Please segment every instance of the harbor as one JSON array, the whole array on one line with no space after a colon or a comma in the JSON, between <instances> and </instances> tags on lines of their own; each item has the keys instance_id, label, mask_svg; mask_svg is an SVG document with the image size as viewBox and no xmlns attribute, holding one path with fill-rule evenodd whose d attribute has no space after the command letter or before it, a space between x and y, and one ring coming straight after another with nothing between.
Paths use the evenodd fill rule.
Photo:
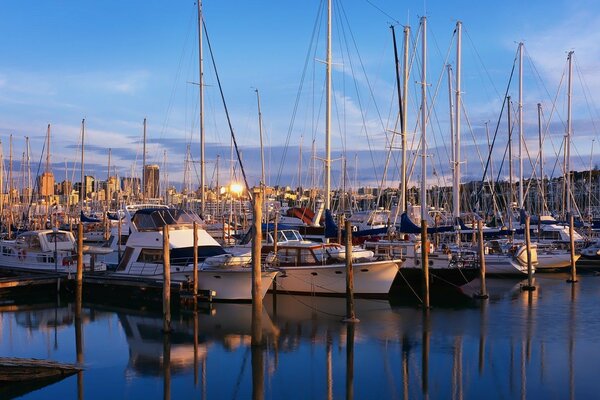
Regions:
<instances>
[{"instance_id":1,"label":"harbor","mask_svg":"<svg viewBox=\"0 0 600 400\"><path fill-rule=\"evenodd\" d=\"M2 352L5 356L56 360L81 366L82 371L44 389L30 392L22 398L182 398L330 398L545 398L591 398L598 389L594 375L598 349L597 311L598 276L592 274L580 275L578 285L566 284L567 274L536 276L536 292L520 291L523 281L512 279L493 279L488 282L490 298L448 306L436 305L426 312L420 307L393 300L359 299L356 304L357 324L341 323L345 313L345 299L267 294L260 323L263 342L257 346L251 345L252 309L251 304L205 303L194 312L184 311L173 314L172 334L163 336L161 310L133 309L125 305L83 302L79 315L73 298L61 295L52 301L5 304L0 308Z\"/></svg>"},{"instance_id":2,"label":"harbor","mask_svg":"<svg viewBox=\"0 0 600 400\"><path fill-rule=\"evenodd\" d=\"M600 177L596 152L600 56L595 44L598 5L548 4L541 13L534 5L513 0L463 7L442 3L322 0L305 4L191 2L187 4L111 0L91 5L68 0L60 5L41 3L33 14L17 3L6 6L6 24L0 24L0 121L0 383L0 398L49 399L223 399L416 399L595 398L600 387L595 376L599 357L600 233Z\"/></svg>"}]
</instances>

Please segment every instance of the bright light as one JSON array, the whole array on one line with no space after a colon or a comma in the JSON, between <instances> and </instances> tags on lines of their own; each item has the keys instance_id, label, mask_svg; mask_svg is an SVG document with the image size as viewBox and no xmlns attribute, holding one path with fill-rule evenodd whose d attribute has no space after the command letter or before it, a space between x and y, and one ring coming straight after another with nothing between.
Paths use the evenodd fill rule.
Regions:
<instances>
[{"instance_id":1,"label":"bright light","mask_svg":"<svg viewBox=\"0 0 600 400\"><path fill-rule=\"evenodd\" d=\"M232 183L230 186L230 192L239 195L243 192L243 187L241 184L237 183Z\"/></svg>"}]
</instances>

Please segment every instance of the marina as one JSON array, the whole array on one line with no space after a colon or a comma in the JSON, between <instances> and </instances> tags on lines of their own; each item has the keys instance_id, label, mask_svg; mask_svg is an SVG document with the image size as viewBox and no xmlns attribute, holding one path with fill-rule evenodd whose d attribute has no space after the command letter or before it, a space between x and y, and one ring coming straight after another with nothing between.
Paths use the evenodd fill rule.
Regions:
<instances>
[{"instance_id":1,"label":"marina","mask_svg":"<svg viewBox=\"0 0 600 400\"><path fill-rule=\"evenodd\" d=\"M4 356L58 360L65 363L76 363L84 370L48 387L26 394L23 399L62 398L248 398L256 394L263 398L478 398L593 398L599 387L594 376L598 350L598 276L591 274L580 275L578 285L566 284L567 274L536 276L536 292L520 291L523 281L516 279L488 280L489 300L434 306L428 311L402 300L358 299L355 305L360 324L341 323L345 310L344 299L282 295L266 295L260 324L263 341L260 346L251 346L252 308L251 304L205 303L195 312L174 313L172 334L163 336L161 312L84 301L78 314L73 298L61 296L53 301L6 304L0 307L1 349Z\"/></svg>"},{"instance_id":2,"label":"marina","mask_svg":"<svg viewBox=\"0 0 600 400\"><path fill-rule=\"evenodd\" d=\"M43 3L25 17L21 4L7 5L0 29L0 118L0 384L0 397L34 399L134 398L269 399L416 399L595 398L600 388L595 374L600 356L600 178L596 152L600 56L595 45L600 6L565 3L545 5L543 12L528 2L481 3L478 7L439 3L321 0L305 4L196 2L185 4L110 0L90 5L68 0L59 6Z\"/></svg>"}]
</instances>

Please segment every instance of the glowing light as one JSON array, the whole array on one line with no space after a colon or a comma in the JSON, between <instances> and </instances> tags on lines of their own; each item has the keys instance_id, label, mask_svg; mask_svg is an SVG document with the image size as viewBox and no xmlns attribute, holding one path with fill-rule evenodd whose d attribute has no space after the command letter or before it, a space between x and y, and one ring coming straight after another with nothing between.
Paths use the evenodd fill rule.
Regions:
<instances>
[{"instance_id":1,"label":"glowing light","mask_svg":"<svg viewBox=\"0 0 600 400\"><path fill-rule=\"evenodd\" d=\"M230 192L235 193L233 194L240 195L243 191L243 187L241 184L237 183L232 183L230 186Z\"/></svg>"}]
</instances>

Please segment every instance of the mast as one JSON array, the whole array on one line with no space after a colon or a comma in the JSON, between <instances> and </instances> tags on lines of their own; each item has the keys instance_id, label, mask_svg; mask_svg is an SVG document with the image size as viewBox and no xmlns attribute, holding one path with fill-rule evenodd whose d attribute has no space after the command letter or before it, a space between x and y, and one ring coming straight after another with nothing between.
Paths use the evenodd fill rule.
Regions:
<instances>
[{"instance_id":1,"label":"mast","mask_svg":"<svg viewBox=\"0 0 600 400\"><path fill-rule=\"evenodd\" d=\"M265 167L264 154L263 135L262 116L260 104L260 97L258 89L255 89L256 94L257 98L258 120L259 130L260 146L261 166L261 186L263 193L263 219L268 222L268 207L266 195L266 190Z\"/></svg>"},{"instance_id":2,"label":"mast","mask_svg":"<svg viewBox=\"0 0 600 400\"><path fill-rule=\"evenodd\" d=\"M111 204L111 195L110 180L111 158L111 154L112 150L110 147L108 150L108 161L107 172L106 193L106 206L107 212L110 208Z\"/></svg>"},{"instance_id":3,"label":"mast","mask_svg":"<svg viewBox=\"0 0 600 400\"><path fill-rule=\"evenodd\" d=\"M402 112L403 116L401 132L402 142L401 171L401 212L407 212L407 183L406 181L407 177L406 173L407 161L406 155L407 141L407 121L408 89L408 82L409 74L408 69L409 53L410 26L404 26L404 48L403 71L403 93Z\"/></svg>"},{"instance_id":4,"label":"mast","mask_svg":"<svg viewBox=\"0 0 600 400\"><path fill-rule=\"evenodd\" d=\"M461 124L461 73L462 63L461 59L462 55L462 24L459 20L456 25L457 38L456 59L456 79L455 122L454 159L453 188L453 211L455 219L460 217L460 177L461 173L460 166L460 150Z\"/></svg>"},{"instance_id":5,"label":"mast","mask_svg":"<svg viewBox=\"0 0 600 400\"><path fill-rule=\"evenodd\" d=\"M0 218L4 221L4 168L3 147L2 142L0 139ZM2 227L2 223L0 223L0 228Z\"/></svg>"},{"instance_id":6,"label":"mast","mask_svg":"<svg viewBox=\"0 0 600 400\"><path fill-rule=\"evenodd\" d=\"M215 216L220 216L219 211L220 201L220 197L219 176L219 163L220 157L221 156L217 155L216 162L216 209Z\"/></svg>"},{"instance_id":7,"label":"mast","mask_svg":"<svg viewBox=\"0 0 600 400\"><path fill-rule=\"evenodd\" d=\"M13 190L13 180L12 176L13 168L12 153L13 155L12 133L9 138L9 175L8 179L9 193L8 199L11 216L12 216L12 210Z\"/></svg>"},{"instance_id":8,"label":"mast","mask_svg":"<svg viewBox=\"0 0 600 400\"><path fill-rule=\"evenodd\" d=\"M84 163L84 149L85 127L85 119L82 119L82 124L81 131L82 129L81 140L81 173L80 196L80 208L83 213L83 208L85 192L85 188Z\"/></svg>"},{"instance_id":9,"label":"mast","mask_svg":"<svg viewBox=\"0 0 600 400\"><path fill-rule=\"evenodd\" d=\"M519 129L519 144L518 148L519 156L519 193L518 204L520 209L523 209L524 205L524 192L523 169L523 144L524 140L523 125L523 44L521 41L519 44L519 100L518 107Z\"/></svg>"},{"instance_id":10,"label":"mast","mask_svg":"<svg viewBox=\"0 0 600 400\"><path fill-rule=\"evenodd\" d=\"M540 195L541 200L540 211L540 217L544 213L545 203L545 189L544 184L543 165L544 161L543 154L542 124L542 107L541 103L537 103L538 115L538 138L539 148L540 168L539 167L540 178L539 179L541 183L540 186Z\"/></svg>"},{"instance_id":11,"label":"mast","mask_svg":"<svg viewBox=\"0 0 600 400\"><path fill-rule=\"evenodd\" d=\"M145 202L146 194L146 136L147 120L148 119L144 118L143 123L143 150L142 171L142 202Z\"/></svg>"},{"instance_id":12,"label":"mast","mask_svg":"<svg viewBox=\"0 0 600 400\"><path fill-rule=\"evenodd\" d=\"M507 106L508 128L508 147L509 169L509 191L508 212L508 217L509 229L512 229L512 215L513 191L513 174L512 151L512 130L511 107L511 97L507 95Z\"/></svg>"},{"instance_id":13,"label":"mast","mask_svg":"<svg viewBox=\"0 0 600 400\"><path fill-rule=\"evenodd\" d=\"M331 88L332 84L331 79L331 42L332 8L332 0L328 0L327 25L327 44L326 67L326 113L325 140L326 144L325 151L325 160L324 164L325 174L325 209L330 210L331 206L330 202L331 182L331 131Z\"/></svg>"},{"instance_id":14,"label":"mast","mask_svg":"<svg viewBox=\"0 0 600 400\"><path fill-rule=\"evenodd\" d=\"M400 191L400 200L396 210L396 217L398 211L405 212L405 190L406 186L405 179L405 169L404 160L405 152L404 148L405 142L405 122L404 107L402 91L400 79L400 67L397 49L395 30L393 24L391 27L393 39L394 57L395 65L396 85L398 93L398 104L400 128L401 132L402 150L402 161L400 183L401 184ZM392 138L392 144L396 134L394 131ZM391 143L390 148L390 153L391 153L393 146ZM387 166L388 158L386 161L386 170ZM382 179L382 188L383 186L383 177ZM406 48L405 53L406 55Z\"/></svg>"},{"instance_id":15,"label":"mast","mask_svg":"<svg viewBox=\"0 0 600 400\"><path fill-rule=\"evenodd\" d=\"M567 105L567 130L565 140L565 171L566 193L566 210L569 215L572 211L571 204L571 193L570 160L570 148L572 132L572 58L574 51L569 51L568 56L568 92L567 96L568 100Z\"/></svg>"},{"instance_id":16,"label":"mast","mask_svg":"<svg viewBox=\"0 0 600 400\"><path fill-rule=\"evenodd\" d=\"M205 188L206 184L205 179L205 142L204 119L204 100L203 61L203 51L202 28L202 0L197 0L198 16L198 35L199 57L199 109L200 114L199 118L200 134L200 175L201 197L201 213L204 217L206 195Z\"/></svg>"},{"instance_id":17,"label":"mast","mask_svg":"<svg viewBox=\"0 0 600 400\"><path fill-rule=\"evenodd\" d=\"M422 99L421 106L421 174L421 221L425 220L427 215L426 206L426 186L427 164L427 153L426 133L427 111L427 103L426 92L427 88L426 75L427 55L426 51L427 41L426 17L421 17L422 41L422 71L421 94Z\"/></svg>"}]
</instances>

